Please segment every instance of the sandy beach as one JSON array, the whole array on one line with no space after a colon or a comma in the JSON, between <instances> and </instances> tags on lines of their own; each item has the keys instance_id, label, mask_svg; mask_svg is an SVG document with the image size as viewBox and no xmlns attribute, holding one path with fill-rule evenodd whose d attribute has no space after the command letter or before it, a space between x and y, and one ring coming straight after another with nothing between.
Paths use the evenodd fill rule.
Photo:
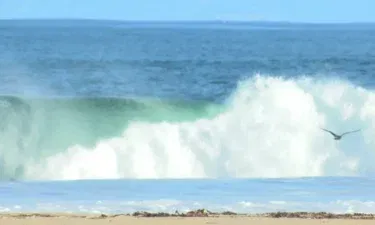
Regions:
<instances>
[{"instance_id":1,"label":"sandy beach","mask_svg":"<svg viewBox=\"0 0 375 225\"><path fill-rule=\"evenodd\" d=\"M351 216L345 215L333 216L317 216L313 214L304 215L300 215L295 218L291 215L282 215L287 217L274 218L269 215L236 215L194 216L190 217L182 216L167 216L151 217L127 215L92 215L70 214L0 214L0 223L6 225L49 225L76 224L87 225L91 224L96 225L114 225L121 224L146 225L150 224L161 225L185 225L189 224L196 225L211 224L234 225L246 225L250 224L259 225L292 225L303 224L310 225L321 224L344 225L355 225L375 224L375 217L372 215L363 215Z\"/></svg>"}]
</instances>

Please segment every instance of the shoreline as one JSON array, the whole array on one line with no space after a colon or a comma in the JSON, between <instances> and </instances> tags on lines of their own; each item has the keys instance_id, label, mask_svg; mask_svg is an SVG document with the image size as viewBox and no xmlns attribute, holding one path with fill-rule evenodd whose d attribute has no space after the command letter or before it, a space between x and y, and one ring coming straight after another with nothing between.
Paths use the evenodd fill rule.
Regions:
<instances>
[{"instance_id":1,"label":"shoreline","mask_svg":"<svg viewBox=\"0 0 375 225\"><path fill-rule=\"evenodd\" d=\"M214 212L204 209L199 209L184 213L180 213L177 211L174 213L157 212L137 211L133 213L115 214L93 213L81 213L77 212L71 213L48 212L44 213L32 212L25 213L19 212L0 212L0 219L9 218L23 219L32 218L70 218L93 219L107 219L119 217L148 218L220 218L225 218L223 217L232 218L240 217L259 218L282 219L330 219L371 220L375 220L375 213L340 213L318 212L279 212L257 213L238 213L229 211L219 212Z\"/></svg>"},{"instance_id":2,"label":"shoreline","mask_svg":"<svg viewBox=\"0 0 375 225\"><path fill-rule=\"evenodd\" d=\"M216 213L210 213L206 210L196 210L183 214L178 214L138 212L130 214L101 214L79 213L0 213L0 223L8 225L56 225L69 224L92 225L122 225L126 224L139 225L147 225L151 224L156 225L230 225L319 225L323 224L330 225L374 225L375 214L343 214L319 213L297 212L286 213L282 212L256 214Z\"/></svg>"}]
</instances>

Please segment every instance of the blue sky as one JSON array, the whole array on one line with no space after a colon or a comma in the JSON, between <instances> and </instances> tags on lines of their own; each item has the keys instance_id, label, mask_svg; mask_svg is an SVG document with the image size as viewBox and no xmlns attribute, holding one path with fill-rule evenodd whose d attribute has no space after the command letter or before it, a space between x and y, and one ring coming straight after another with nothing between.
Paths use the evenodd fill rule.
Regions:
<instances>
[{"instance_id":1,"label":"blue sky","mask_svg":"<svg viewBox=\"0 0 375 225\"><path fill-rule=\"evenodd\" d=\"M131 0L30 0L0 0L0 19L39 18L73 18L96 19L135 20L215 20L219 19L226 20L242 20L246 21L253 20L285 21L296 22L375 22L375 0Z\"/></svg>"}]
</instances>

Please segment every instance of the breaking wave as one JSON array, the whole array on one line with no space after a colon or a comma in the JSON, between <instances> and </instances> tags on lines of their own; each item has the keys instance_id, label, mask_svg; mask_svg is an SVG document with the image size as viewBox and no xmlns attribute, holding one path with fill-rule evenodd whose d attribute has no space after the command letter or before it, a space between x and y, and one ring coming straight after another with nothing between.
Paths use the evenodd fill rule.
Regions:
<instances>
[{"instance_id":1,"label":"breaking wave","mask_svg":"<svg viewBox=\"0 0 375 225\"><path fill-rule=\"evenodd\" d=\"M375 165L372 161L375 157L375 92L355 85L349 82L335 79L293 78L286 78L257 75L240 82L235 90L222 105L207 103L172 102L163 100L128 99L108 98L84 99L30 99L8 96L1 97L0 111L2 115L0 149L0 175L2 179L38 179L57 180L80 179L159 178L187 178L260 177L265 178L278 177L327 176L361 176L375 173ZM322 131L320 126L340 133L348 130L361 128L363 131L345 136L341 141L334 141L330 134Z\"/></svg>"}]
</instances>

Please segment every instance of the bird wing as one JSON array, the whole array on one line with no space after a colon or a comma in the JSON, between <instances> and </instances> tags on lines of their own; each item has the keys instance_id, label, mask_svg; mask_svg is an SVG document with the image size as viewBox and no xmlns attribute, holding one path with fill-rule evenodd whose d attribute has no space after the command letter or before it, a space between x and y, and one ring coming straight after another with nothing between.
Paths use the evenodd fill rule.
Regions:
<instances>
[{"instance_id":1,"label":"bird wing","mask_svg":"<svg viewBox=\"0 0 375 225\"><path fill-rule=\"evenodd\" d=\"M361 130L362 129L358 129L358 130L349 131L342 134L341 136L345 135L346 134L357 132Z\"/></svg>"},{"instance_id":2,"label":"bird wing","mask_svg":"<svg viewBox=\"0 0 375 225\"><path fill-rule=\"evenodd\" d=\"M330 133L334 136L340 136L336 134L331 131L327 130L323 128L320 128L323 130Z\"/></svg>"}]
</instances>

